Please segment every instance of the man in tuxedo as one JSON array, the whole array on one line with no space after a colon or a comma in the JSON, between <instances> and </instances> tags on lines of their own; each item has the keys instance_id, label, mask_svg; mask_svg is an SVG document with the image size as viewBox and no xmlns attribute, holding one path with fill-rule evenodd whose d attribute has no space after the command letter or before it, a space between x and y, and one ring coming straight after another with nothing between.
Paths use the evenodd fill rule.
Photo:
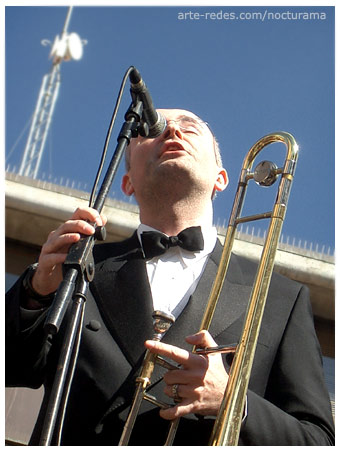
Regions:
<instances>
[{"instance_id":1,"label":"man in tuxedo","mask_svg":"<svg viewBox=\"0 0 340 453\"><path fill-rule=\"evenodd\" d=\"M132 140L126 153L126 172L121 183L124 193L135 197L139 205L141 223L133 236L119 243L103 243L94 248L96 270L87 301L79 356L70 394L62 436L62 445L114 445L118 443L134 392L135 382L146 348L170 358L181 366L167 371L157 365L151 381L152 394L171 403L171 407L160 410L147 402L143 403L131 440L132 445L163 445L169 420L182 416L175 445L206 445L228 381L230 357L217 354L206 356L191 353L192 345L203 347L234 343L238 341L255 271L255 264L234 254L210 331L198 332L203 312L220 258L222 248L212 223L212 200L216 192L224 190L228 182L227 172L222 166L217 142L206 124L193 113L178 109L161 111L168 121L164 132L156 138L138 137ZM334 431L327 389L324 383L320 350L315 333L307 288L278 275L273 275L253 367L241 429L239 445L333 445ZM105 224L105 218L91 208L76 210L71 219L51 233L43 247L37 264L29 268L7 294L6 348L7 352L6 377L8 385L37 387L44 383L46 392L31 443L37 443L63 338L63 330L54 338L44 336L42 327L54 294L62 278L62 265L71 244L77 242L82 234L94 234L92 223ZM170 313L177 319L159 343L144 341L153 337L152 314L155 309Z\"/></svg>"}]
</instances>

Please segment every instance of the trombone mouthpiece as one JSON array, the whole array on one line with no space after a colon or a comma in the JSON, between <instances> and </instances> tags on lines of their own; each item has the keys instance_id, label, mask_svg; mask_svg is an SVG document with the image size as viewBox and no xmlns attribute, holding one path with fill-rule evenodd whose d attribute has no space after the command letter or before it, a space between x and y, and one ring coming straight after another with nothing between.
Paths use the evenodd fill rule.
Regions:
<instances>
[{"instance_id":1,"label":"trombone mouthpiece","mask_svg":"<svg viewBox=\"0 0 340 453\"><path fill-rule=\"evenodd\" d=\"M160 339L169 329L171 326L175 321L175 317L171 314L160 311L154 311L152 316L154 321L153 322L153 326L156 339Z\"/></svg>"}]
</instances>

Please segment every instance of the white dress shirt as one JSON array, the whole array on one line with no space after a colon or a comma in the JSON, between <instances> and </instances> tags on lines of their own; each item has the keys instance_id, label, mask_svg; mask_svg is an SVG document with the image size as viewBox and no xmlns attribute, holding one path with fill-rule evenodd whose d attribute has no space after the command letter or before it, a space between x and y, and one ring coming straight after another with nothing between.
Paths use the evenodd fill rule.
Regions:
<instances>
[{"instance_id":1,"label":"white dress shirt","mask_svg":"<svg viewBox=\"0 0 340 453\"><path fill-rule=\"evenodd\" d=\"M167 313L170 313L177 318L184 308L195 289L206 264L208 256L212 251L215 245L217 237L216 227L208 226L201 227L204 240L204 250L197 252L190 252L178 246L169 248L164 254L146 261L147 272L151 289L153 300L154 310L160 310ZM159 231L142 223L137 230L138 237L141 243L141 234L146 231Z\"/></svg>"}]
</instances>

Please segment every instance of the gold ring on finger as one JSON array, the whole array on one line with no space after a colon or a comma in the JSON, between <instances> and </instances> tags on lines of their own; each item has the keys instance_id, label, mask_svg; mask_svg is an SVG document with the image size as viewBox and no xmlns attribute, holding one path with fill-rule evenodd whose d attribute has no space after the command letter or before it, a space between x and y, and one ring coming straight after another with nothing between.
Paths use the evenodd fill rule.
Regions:
<instances>
[{"instance_id":1,"label":"gold ring on finger","mask_svg":"<svg viewBox=\"0 0 340 453\"><path fill-rule=\"evenodd\" d=\"M181 401L181 399L178 393L178 390L179 384L173 384L172 387L172 394L174 401Z\"/></svg>"}]
</instances>

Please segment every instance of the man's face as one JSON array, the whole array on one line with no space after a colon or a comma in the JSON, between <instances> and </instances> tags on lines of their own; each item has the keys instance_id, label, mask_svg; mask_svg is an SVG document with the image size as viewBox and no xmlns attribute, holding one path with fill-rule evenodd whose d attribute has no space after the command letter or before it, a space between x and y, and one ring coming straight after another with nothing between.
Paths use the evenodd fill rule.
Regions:
<instances>
[{"instance_id":1,"label":"man's face","mask_svg":"<svg viewBox=\"0 0 340 453\"><path fill-rule=\"evenodd\" d=\"M200 182L213 192L216 179L220 169L217 165L214 150L214 139L207 125L194 114L185 110L159 110L167 120L167 127L161 135L153 139L139 137L132 139L128 150L129 156L129 169L123 180L122 188L127 195L135 194L137 201L141 191L151 183L154 190L165 184L170 183L173 190L179 189L178 183L183 189L186 185L189 190L193 181Z\"/></svg>"}]
</instances>

